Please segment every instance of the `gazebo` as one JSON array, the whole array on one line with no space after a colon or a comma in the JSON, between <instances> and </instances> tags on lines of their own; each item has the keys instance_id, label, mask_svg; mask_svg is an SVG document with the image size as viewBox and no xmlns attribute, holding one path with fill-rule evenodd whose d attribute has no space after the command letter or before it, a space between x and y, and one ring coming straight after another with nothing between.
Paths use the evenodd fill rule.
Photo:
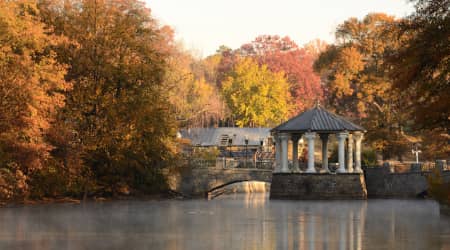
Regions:
<instances>
[{"instance_id":1,"label":"gazebo","mask_svg":"<svg viewBox=\"0 0 450 250\"><path fill-rule=\"evenodd\" d=\"M275 140L276 153L275 160L275 173L287 173L291 172L288 166L288 141L292 140L293 172L302 173L299 167L298 156L298 143L303 134L307 141L308 147L308 161L305 173L316 173L314 158L314 141L317 135L320 137L322 144L322 162L321 173L330 173L328 166L328 139L330 134L336 134L338 141L338 157L339 167L336 172L339 173L362 173L361 164L361 143L365 129L343 118L324 109L319 103L315 107L296 116L272 129L271 132ZM347 150L347 164L345 164L345 141L348 137ZM353 143L355 147L355 153L353 158Z\"/></svg>"}]
</instances>

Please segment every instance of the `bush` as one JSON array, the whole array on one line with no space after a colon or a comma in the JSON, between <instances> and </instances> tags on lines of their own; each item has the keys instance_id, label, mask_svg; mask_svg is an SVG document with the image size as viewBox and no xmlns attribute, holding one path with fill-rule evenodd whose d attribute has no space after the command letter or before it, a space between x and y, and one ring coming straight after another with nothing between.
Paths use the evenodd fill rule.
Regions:
<instances>
[{"instance_id":1,"label":"bush","mask_svg":"<svg viewBox=\"0 0 450 250\"><path fill-rule=\"evenodd\" d=\"M430 195L439 202L445 204L450 205L450 182L446 183L444 182L440 171L436 168L432 170L432 173L427 177L428 183L428 190Z\"/></svg>"},{"instance_id":2,"label":"bush","mask_svg":"<svg viewBox=\"0 0 450 250\"><path fill-rule=\"evenodd\" d=\"M362 151L362 156L361 154L362 160L362 165L367 167L376 166L377 162L377 158L376 151L375 151L371 149L366 149Z\"/></svg>"},{"instance_id":3,"label":"bush","mask_svg":"<svg viewBox=\"0 0 450 250\"><path fill-rule=\"evenodd\" d=\"M67 184L68 182L67 173L66 173L57 167L53 166L49 166L36 171L30 176L30 182L31 190L30 197L33 199L37 199L45 197L49 197L53 198L67 194Z\"/></svg>"},{"instance_id":4,"label":"bush","mask_svg":"<svg viewBox=\"0 0 450 250\"><path fill-rule=\"evenodd\" d=\"M12 163L14 164L9 164L5 167L0 167L0 200L6 201L7 200L13 200L22 199L28 196L28 190L29 192L28 186L26 182L27 178L23 173L23 172L16 167L16 164Z\"/></svg>"}]
</instances>

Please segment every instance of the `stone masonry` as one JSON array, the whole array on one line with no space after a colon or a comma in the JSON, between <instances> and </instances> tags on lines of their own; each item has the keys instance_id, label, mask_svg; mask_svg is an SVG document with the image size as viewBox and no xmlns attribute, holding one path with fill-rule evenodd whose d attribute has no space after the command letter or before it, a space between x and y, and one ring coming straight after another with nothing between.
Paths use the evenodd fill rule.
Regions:
<instances>
[{"instance_id":1,"label":"stone masonry","mask_svg":"<svg viewBox=\"0 0 450 250\"><path fill-rule=\"evenodd\" d=\"M215 189L234 183L246 181L254 181L271 182L272 174L272 170L254 169L242 169L204 168L181 168L171 173L167 173L169 188L188 197L204 197L209 192Z\"/></svg>"},{"instance_id":2,"label":"stone masonry","mask_svg":"<svg viewBox=\"0 0 450 250\"><path fill-rule=\"evenodd\" d=\"M367 192L364 177L364 175L359 173L335 174L313 174L279 173L273 173L270 195L270 199L293 199L302 200L325 199L367 199Z\"/></svg>"}]
</instances>

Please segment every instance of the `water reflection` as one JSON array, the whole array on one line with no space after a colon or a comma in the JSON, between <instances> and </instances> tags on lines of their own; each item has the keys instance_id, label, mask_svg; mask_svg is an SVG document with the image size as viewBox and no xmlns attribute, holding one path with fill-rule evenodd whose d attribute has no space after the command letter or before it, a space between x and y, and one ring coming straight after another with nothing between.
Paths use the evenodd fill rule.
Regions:
<instances>
[{"instance_id":1,"label":"water reflection","mask_svg":"<svg viewBox=\"0 0 450 250\"><path fill-rule=\"evenodd\" d=\"M363 201L351 202L327 202L323 201L318 203L316 202L288 202L291 206L284 206L283 202L271 201L276 206L282 206L280 209L276 207L272 210L273 217L277 219L280 226L274 234L278 234L276 248L277 249L362 249L362 240L364 228L364 222L367 209L367 203Z\"/></svg>"},{"instance_id":2,"label":"water reflection","mask_svg":"<svg viewBox=\"0 0 450 250\"><path fill-rule=\"evenodd\" d=\"M432 201L400 200L337 201L269 201L267 195L250 193L218 197L218 199L210 201L205 200L89 203L80 205L66 204L8 208L0 208L0 249L163 249L167 250L188 249L363 249L450 249L450 218L440 218L437 205Z\"/></svg>"}]
</instances>

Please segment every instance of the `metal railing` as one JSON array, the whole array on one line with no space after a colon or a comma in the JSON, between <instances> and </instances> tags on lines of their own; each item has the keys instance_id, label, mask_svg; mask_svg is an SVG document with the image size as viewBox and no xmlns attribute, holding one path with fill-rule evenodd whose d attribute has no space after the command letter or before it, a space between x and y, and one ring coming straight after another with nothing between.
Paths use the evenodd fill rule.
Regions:
<instances>
[{"instance_id":1,"label":"metal railing","mask_svg":"<svg viewBox=\"0 0 450 250\"><path fill-rule=\"evenodd\" d=\"M217 163L216 164L216 160L197 159L188 159L187 161L187 165L193 168L211 168L216 167Z\"/></svg>"},{"instance_id":2,"label":"metal railing","mask_svg":"<svg viewBox=\"0 0 450 250\"><path fill-rule=\"evenodd\" d=\"M421 164L421 171L424 172L431 171L436 167L436 163L434 162L425 162Z\"/></svg>"},{"instance_id":3,"label":"metal railing","mask_svg":"<svg viewBox=\"0 0 450 250\"><path fill-rule=\"evenodd\" d=\"M187 166L194 168L209 168L230 169L264 169L269 170L273 168L274 161L270 160L261 160L257 161L240 159L229 158L221 157L223 158L218 158L214 160L198 159L185 159Z\"/></svg>"}]
</instances>

